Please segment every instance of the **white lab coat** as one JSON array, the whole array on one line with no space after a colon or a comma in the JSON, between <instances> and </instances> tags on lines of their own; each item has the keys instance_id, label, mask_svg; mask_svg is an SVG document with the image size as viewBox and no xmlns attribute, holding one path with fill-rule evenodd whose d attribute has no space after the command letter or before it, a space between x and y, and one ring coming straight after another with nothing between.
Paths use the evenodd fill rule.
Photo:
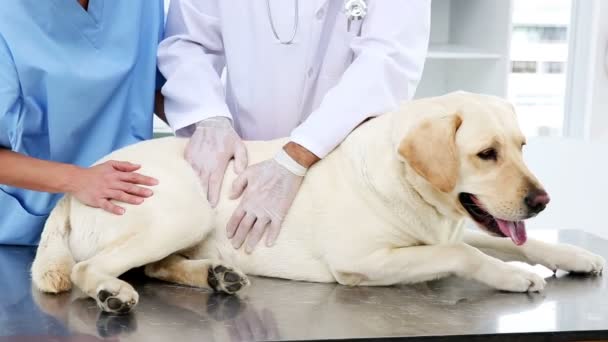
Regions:
<instances>
[{"instance_id":1,"label":"white lab coat","mask_svg":"<svg viewBox=\"0 0 608 342\"><path fill-rule=\"evenodd\" d=\"M362 22L354 22L348 32L343 0L299 0L299 22L294 42L290 45L279 44L272 33L265 0L172 0L167 19L166 38L159 46L158 65L167 81L163 89L167 119L178 135L188 134L193 124L208 117L223 116L232 118L236 130L245 140L262 140L287 137L322 158L338 145L356 126L367 118L394 109L401 101L411 99L421 76L428 47L430 27L430 0L368 0L368 13ZM293 33L295 1L271 0L270 4L275 27L280 38L287 41ZM225 66L226 83L220 78Z\"/></svg>"}]
</instances>

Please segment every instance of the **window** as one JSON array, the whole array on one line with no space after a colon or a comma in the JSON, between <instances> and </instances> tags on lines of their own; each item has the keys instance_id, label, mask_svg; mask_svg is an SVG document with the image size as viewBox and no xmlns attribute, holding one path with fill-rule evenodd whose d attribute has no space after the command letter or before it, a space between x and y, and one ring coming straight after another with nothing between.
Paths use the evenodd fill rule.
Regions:
<instances>
[{"instance_id":1,"label":"window","mask_svg":"<svg viewBox=\"0 0 608 342\"><path fill-rule=\"evenodd\" d=\"M557 42L565 42L567 39L567 26L544 26L518 25L513 27L513 34L531 42L542 42L546 43Z\"/></svg>"},{"instance_id":2,"label":"window","mask_svg":"<svg viewBox=\"0 0 608 342\"><path fill-rule=\"evenodd\" d=\"M566 66L568 59L569 42L568 37L573 0L513 0L511 51L511 73L508 79L508 98L515 106L520 126L524 134L528 136L561 136L563 128L565 105L564 101L567 81Z\"/></svg>"},{"instance_id":3,"label":"window","mask_svg":"<svg viewBox=\"0 0 608 342\"><path fill-rule=\"evenodd\" d=\"M544 62L543 65L543 71L544 73L555 74L563 74L565 71L565 63L563 62Z\"/></svg>"},{"instance_id":4,"label":"window","mask_svg":"<svg viewBox=\"0 0 608 342\"><path fill-rule=\"evenodd\" d=\"M512 72L515 73L536 73L537 69L537 62L533 61L512 61Z\"/></svg>"}]
</instances>

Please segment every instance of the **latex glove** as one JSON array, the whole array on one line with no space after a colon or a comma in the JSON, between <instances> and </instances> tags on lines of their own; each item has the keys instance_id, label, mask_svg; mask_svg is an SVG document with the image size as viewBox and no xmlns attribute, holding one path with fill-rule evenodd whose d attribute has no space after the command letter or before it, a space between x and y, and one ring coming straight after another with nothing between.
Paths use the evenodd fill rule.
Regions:
<instances>
[{"instance_id":1,"label":"latex glove","mask_svg":"<svg viewBox=\"0 0 608 342\"><path fill-rule=\"evenodd\" d=\"M134 172L142 166L127 162L113 161L108 161L101 164L85 169L78 169L74 176L70 186L69 193L83 203L90 206L103 209L111 213L119 215L124 214L125 209L112 203L111 200L115 200L121 202L136 205L143 203L144 199L153 195L152 190L137 185L153 186L158 184L158 180Z\"/></svg>"},{"instance_id":2,"label":"latex glove","mask_svg":"<svg viewBox=\"0 0 608 342\"><path fill-rule=\"evenodd\" d=\"M238 175L246 169L248 161L246 148L240 137L233 128L229 119L225 117L214 117L199 122L185 150L185 158L198 174L208 200L212 207L216 206L219 200L222 182L228 165L231 159L234 159L234 170Z\"/></svg>"},{"instance_id":3,"label":"latex glove","mask_svg":"<svg viewBox=\"0 0 608 342\"><path fill-rule=\"evenodd\" d=\"M272 246L278 237L282 223L297 194L305 175L306 169L295 162L282 148L275 158L251 166L234 181L230 199L236 199L243 193L243 198L227 224L227 232L228 238L232 239L232 245L238 250L247 239L246 252L251 253L269 226L265 242L268 247Z\"/></svg>"}]
</instances>

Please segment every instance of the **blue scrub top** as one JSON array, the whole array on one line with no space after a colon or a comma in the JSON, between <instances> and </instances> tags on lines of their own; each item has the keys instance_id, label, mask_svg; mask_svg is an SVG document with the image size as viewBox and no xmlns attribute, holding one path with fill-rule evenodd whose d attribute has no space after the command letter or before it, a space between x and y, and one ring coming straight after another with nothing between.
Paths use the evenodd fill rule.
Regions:
<instances>
[{"instance_id":1,"label":"blue scrub top","mask_svg":"<svg viewBox=\"0 0 608 342\"><path fill-rule=\"evenodd\" d=\"M163 0L134 0L122 1L90 0L87 13L75 0L4 0L0 12L0 146L32 157L83 166L88 166L112 151L130 144L151 138L154 95L157 84L156 53L164 22ZM37 245L46 218L61 195L24 190L0 185L0 244Z\"/></svg>"}]
</instances>

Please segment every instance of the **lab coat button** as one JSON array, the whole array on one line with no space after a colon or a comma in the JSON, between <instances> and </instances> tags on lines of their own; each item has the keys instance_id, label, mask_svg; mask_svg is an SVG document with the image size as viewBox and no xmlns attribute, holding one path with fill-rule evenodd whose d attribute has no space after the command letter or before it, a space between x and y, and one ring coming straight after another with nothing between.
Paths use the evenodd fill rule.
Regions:
<instances>
[{"instance_id":1,"label":"lab coat button","mask_svg":"<svg viewBox=\"0 0 608 342\"><path fill-rule=\"evenodd\" d=\"M319 20L323 19L325 12L326 11L322 8L318 10L316 14L316 18Z\"/></svg>"}]
</instances>

